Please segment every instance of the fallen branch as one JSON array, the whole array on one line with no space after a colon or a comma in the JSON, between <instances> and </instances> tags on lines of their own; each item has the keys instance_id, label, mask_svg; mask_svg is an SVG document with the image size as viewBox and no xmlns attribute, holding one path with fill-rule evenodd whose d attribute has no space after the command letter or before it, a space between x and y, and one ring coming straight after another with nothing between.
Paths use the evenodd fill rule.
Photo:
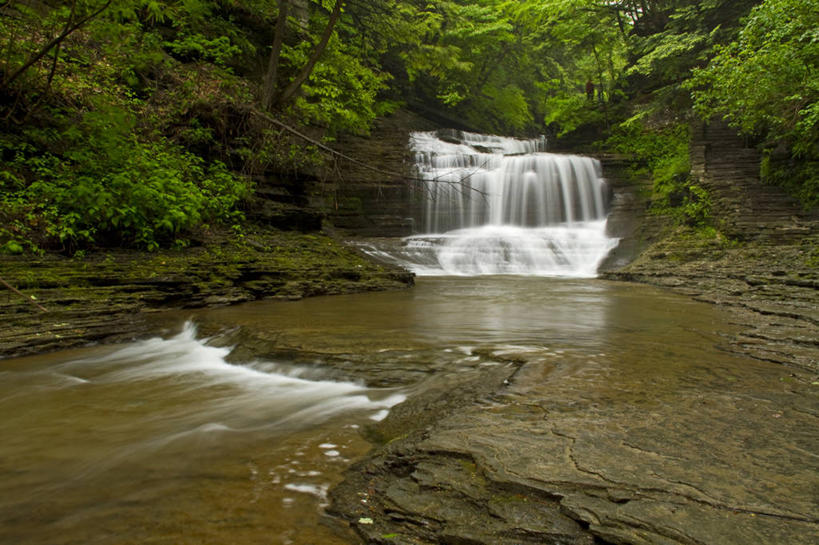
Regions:
<instances>
[{"instance_id":1,"label":"fallen branch","mask_svg":"<svg viewBox=\"0 0 819 545\"><path fill-rule=\"evenodd\" d=\"M386 175L392 177L399 177L407 181L422 182L434 182L465 187L486 198L486 193L477 189L467 185L465 182L479 171L488 161L485 162L473 172L465 176L454 182L450 181L443 181L436 178L432 179L413 177L398 173L377 168L331 148L317 140L280 121L268 113L254 109L251 113L316 146L323 151L374 172Z\"/></svg>"},{"instance_id":2,"label":"fallen branch","mask_svg":"<svg viewBox=\"0 0 819 545\"><path fill-rule=\"evenodd\" d=\"M0 282L10 290L19 295L33 305L34 305L44 312L48 312L48 310L38 303L35 300L33 296L27 296L11 285L0 276Z\"/></svg>"}]
</instances>

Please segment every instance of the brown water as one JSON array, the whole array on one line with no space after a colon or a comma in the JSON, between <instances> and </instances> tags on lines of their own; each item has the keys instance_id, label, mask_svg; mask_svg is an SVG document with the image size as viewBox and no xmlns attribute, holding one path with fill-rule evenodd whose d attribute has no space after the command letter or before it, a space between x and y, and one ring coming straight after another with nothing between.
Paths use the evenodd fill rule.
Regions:
<instances>
[{"instance_id":1,"label":"brown water","mask_svg":"<svg viewBox=\"0 0 819 545\"><path fill-rule=\"evenodd\" d=\"M168 336L125 346L92 348L0 362L0 543L55 544L91 543L112 544L135 543L335 544L355 543L353 536L322 514L327 489L340 480L342 470L369 448L359 431L391 407L429 382L454 373L480 373L483 367L502 364L509 354L529 352L569 364L564 370L576 390L578 380L586 380L591 393L613 388L604 374L644 376L655 371L660 382L690 377L698 387L712 381L720 388L738 379L760 384L788 375L785 370L736 358L719 350L724 335L731 332L730 317L718 309L646 287L591 281L505 277L501 278L423 278L413 290L309 299L296 302L260 302L171 318L177 331ZM200 327L183 326L187 317Z\"/></svg>"}]
</instances>

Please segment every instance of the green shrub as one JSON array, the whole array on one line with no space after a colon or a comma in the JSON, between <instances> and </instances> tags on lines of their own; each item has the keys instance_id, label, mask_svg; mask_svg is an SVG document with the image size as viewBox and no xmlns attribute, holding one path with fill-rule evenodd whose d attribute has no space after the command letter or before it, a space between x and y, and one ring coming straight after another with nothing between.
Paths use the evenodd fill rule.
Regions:
<instances>
[{"instance_id":1,"label":"green shrub","mask_svg":"<svg viewBox=\"0 0 819 545\"><path fill-rule=\"evenodd\" d=\"M632 170L632 176L650 176L652 180L652 208L654 212L673 215L680 223L699 228L706 228L711 222L712 203L708 192L692 180L690 174L690 156L689 152L690 130L687 124L679 123L658 127L650 127L640 118L634 118L615 128L614 133L606 142L606 146L616 152L631 155L635 161Z\"/></svg>"},{"instance_id":2,"label":"green shrub","mask_svg":"<svg viewBox=\"0 0 819 545\"><path fill-rule=\"evenodd\" d=\"M150 249L185 239L185 235L204 221L234 221L240 214L236 207L248 191L248 184L228 171L224 164L216 161L206 164L204 160L163 138L142 139L133 134L134 119L124 110L111 107L86 113L80 122L56 134L58 146L51 146L51 151L43 152L41 147L53 134L53 129L29 129L18 139L5 138L0 141L0 148L4 161L0 171L2 214L10 219L11 230L0 239L20 235L44 245L60 247L68 251L92 244L135 246Z\"/></svg>"}]
</instances>

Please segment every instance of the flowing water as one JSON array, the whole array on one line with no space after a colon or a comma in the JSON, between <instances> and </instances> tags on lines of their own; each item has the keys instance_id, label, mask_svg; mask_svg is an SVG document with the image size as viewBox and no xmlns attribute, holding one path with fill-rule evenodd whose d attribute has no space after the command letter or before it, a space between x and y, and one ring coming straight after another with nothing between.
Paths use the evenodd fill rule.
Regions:
<instances>
[{"instance_id":1,"label":"flowing water","mask_svg":"<svg viewBox=\"0 0 819 545\"><path fill-rule=\"evenodd\" d=\"M261 302L200 312L190 317L204 330L221 333L209 341L189 322L178 333L118 347L99 347L0 362L0 543L54 544L191 543L354 544L353 538L321 516L327 488L338 482L345 467L369 448L360 432L392 406L438 379L481 372L488 366L507 365L507 355L524 353L561 364L561 374L583 399L598 392L624 391L652 375L659 392L730 387L739 376L743 391L752 391L760 384L778 385L783 368L732 357L716 349L731 327L720 310L649 288L597 281L519 277L485 277L473 279L422 278L414 289L399 292L316 298L295 302ZM227 341L237 344L231 357Z\"/></svg>"},{"instance_id":2,"label":"flowing water","mask_svg":"<svg viewBox=\"0 0 819 545\"><path fill-rule=\"evenodd\" d=\"M526 140L459 132L441 133L412 133L409 145L415 154L417 168L422 178L423 216L418 222L422 232L404 240L400 245L376 243L367 248L371 253L409 268L420 275L489 275L506 274L573 277L594 277L599 264L618 241L606 235L606 217L608 210L608 190L598 161L588 157L545 153L545 139Z\"/></svg>"}]
</instances>

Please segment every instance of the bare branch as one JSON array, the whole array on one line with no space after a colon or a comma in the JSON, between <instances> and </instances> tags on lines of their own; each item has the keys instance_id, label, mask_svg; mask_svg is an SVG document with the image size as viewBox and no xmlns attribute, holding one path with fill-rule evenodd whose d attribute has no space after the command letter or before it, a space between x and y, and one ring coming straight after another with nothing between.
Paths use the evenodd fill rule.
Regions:
<instances>
[{"instance_id":1,"label":"bare branch","mask_svg":"<svg viewBox=\"0 0 819 545\"><path fill-rule=\"evenodd\" d=\"M0 283L1 283L10 290L17 294L28 301L28 302L37 307L44 312L48 312L48 310L38 303L35 300L33 296L27 296L11 285L0 276Z\"/></svg>"},{"instance_id":2,"label":"bare branch","mask_svg":"<svg viewBox=\"0 0 819 545\"><path fill-rule=\"evenodd\" d=\"M71 14L62 31L54 38L45 45L27 61L0 84L0 89L8 87L11 83L24 73L25 71L44 57L55 47L60 44L71 34L99 15L109 7L113 0L108 0L102 6L90 14L75 23L71 23L76 2L72 6Z\"/></svg>"}]
</instances>

